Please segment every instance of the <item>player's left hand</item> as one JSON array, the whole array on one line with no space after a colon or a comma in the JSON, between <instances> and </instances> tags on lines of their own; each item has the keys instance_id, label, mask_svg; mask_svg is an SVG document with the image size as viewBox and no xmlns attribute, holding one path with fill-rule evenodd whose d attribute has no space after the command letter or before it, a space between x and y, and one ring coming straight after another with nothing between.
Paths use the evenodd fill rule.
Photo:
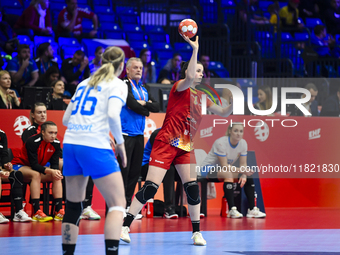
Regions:
<instances>
[{"instance_id":1,"label":"player's left hand","mask_svg":"<svg viewBox=\"0 0 340 255\"><path fill-rule=\"evenodd\" d=\"M199 36L196 36L196 40L194 41L192 41L189 37L185 35L180 35L182 36L184 40L188 42L192 48L198 50L199 48Z\"/></svg>"},{"instance_id":2,"label":"player's left hand","mask_svg":"<svg viewBox=\"0 0 340 255\"><path fill-rule=\"evenodd\" d=\"M238 183L239 183L241 188L244 186L247 180L247 176L244 174L243 173L239 179Z\"/></svg>"}]
</instances>

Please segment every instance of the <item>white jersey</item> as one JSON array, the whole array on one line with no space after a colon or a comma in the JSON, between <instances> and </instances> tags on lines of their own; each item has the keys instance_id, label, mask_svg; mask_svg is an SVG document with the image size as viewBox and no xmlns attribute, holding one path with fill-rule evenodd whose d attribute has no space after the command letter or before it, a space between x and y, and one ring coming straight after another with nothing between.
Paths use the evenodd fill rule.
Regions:
<instances>
[{"instance_id":1,"label":"white jersey","mask_svg":"<svg viewBox=\"0 0 340 255\"><path fill-rule=\"evenodd\" d=\"M228 136L224 136L222 137L217 139L214 143L210 151L204 160L201 166L215 166L219 165L219 163L218 156L223 157L227 157L228 163L229 165L233 165L237 160L240 156L246 156L247 154L247 142L243 139L240 140L236 146L233 146L230 142L230 137Z\"/></svg>"},{"instance_id":2,"label":"white jersey","mask_svg":"<svg viewBox=\"0 0 340 255\"><path fill-rule=\"evenodd\" d=\"M85 80L79 84L75 93L71 100L73 107L71 115L69 119L66 132L64 138L64 143L69 144L81 145L103 149L111 149L109 133L110 132L108 116L108 107L110 98L119 98L125 106L128 90L127 84L116 77L109 82L103 82L99 83L97 89L87 86L90 78Z\"/></svg>"}]
</instances>

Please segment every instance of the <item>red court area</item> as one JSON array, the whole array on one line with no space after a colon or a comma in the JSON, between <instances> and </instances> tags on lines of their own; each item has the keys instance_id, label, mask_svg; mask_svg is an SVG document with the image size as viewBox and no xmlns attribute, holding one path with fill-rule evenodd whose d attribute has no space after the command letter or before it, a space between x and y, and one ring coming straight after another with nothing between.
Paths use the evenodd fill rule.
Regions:
<instances>
[{"instance_id":1,"label":"red court area","mask_svg":"<svg viewBox=\"0 0 340 255\"><path fill-rule=\"evenodd\" d=\"M340 229L340 209L330 208L266 208L267 217L264 219L249 219L245 217L241 219L232 219L220 217L218 209L208 209L208 217L201 220L201 227L202 231L249 230L263 230L286 229ZM52 222L40 223L36 222L28 223L15 223L11 222L8 224L0 224L0 237L31 236L40 236L61 235L61 222ZM191 231L191 223L188 217L180 218L176 220L172 219L154 218L152 219L143 217L142 220L135 220L131 227L131 233L166 232ZM97 211L103 217L100 221L94 221L82 220L80 224L80 234L84 235L93 234L103 234L104 224L104 211Z\"/></svg>"}]
</instances>

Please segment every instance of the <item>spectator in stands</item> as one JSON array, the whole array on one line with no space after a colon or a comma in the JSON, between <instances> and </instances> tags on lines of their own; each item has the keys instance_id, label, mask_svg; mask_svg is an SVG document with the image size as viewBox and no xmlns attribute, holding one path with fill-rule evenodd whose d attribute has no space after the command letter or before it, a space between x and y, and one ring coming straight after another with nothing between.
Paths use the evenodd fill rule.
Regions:
<instances>
[{"instance_id":1,"label":"spectator in stands","mask_svg":"<svg viewBox=\"0 0 340 255\"><path fill-rule=\"evenodd\" d=\"M95 51L95 57L89 64L89 66L91 74L92 74L98 69L102 66L102 55L104 51L104 48L102 46L98 46Z\"/></svg>"},{"instance_id":2,"label":"spectator in stands","mask_svg":"<svg viewBox=\"0 0 340 255\"><path fill-rule=\"evenodd\" d=\"M269 22L267 18L263 16L263 14L259 7L259 1L257 0L247 0L245 1L241 1L240 10L239 14L241 19L244 23L247 23L248 19L248 15L249 15L249 19L252 24L258 24L256 25L264 24L268 24Z\"/></svg>"},{"instance_id":3,"label":"spectator in stands","mask_svg":"<svg viewBox=\"0 0 340 255\"><path fill-rule=\"evenodd\" d=\"M299 15L299 11L298 8L300 0L289 0L288 5L280 9L279 14L282 31L293 32L299 32L304 26L303 24L298 22Z\"/></svg>"},{"instance_id":4,"label":"spectator in stands","mask_svg":"<svg viewBox=\"0 0 340 255\"><path fill-rule=\"evenodd\" d=\"M10 25L6 22L2 20L2 13L0 9L0 51L4 52L9 55L13 55L12 54L15 50L16 52L19 42L17 38L15 38L15 35Z\"/></svg>"},{"instance_id":5,"label":"spectator in stands","mask_svg":"<svg viewBox=\"0 0 340 255\"><path fill-rule=\"evenodd\" d=\"M66 110L67 106L67 105L63 100L64 96L65 88L64 82L61 80L56 80L51 83L51 87L53 88L53 92L52 97L53 97L52 106L51 110Z\"/></svg>"},{"instance_id":6,"label":"spectator in stands","mask_svg":"<svg viewBox=\"0 0 340 255\"><path fill-rule=\"evenodd\" d=\"M127 166L123 167L119 158L119 161L124 183L127 207L130 207L136 184L140 175L144 146L144 139L145 117L149 116L150 112L159 112L159 103L153 99L141 82L143 70L143 64L140 58L133 57L129 59L126 65L126 69L127 77L123 80L128 86L128 95L126 103L121 112L121 122L126 151L127 161ZM138 218L142 218L140 214Z\"/></svg>"},{"instance_id":7,"label":"spectator in stands","mask_svg":"<svg viewBox=\"0 0 340 255\"><path fill-rule=\"evenodd\" d=\"M57 32L59 37L65 37L88 38L92 38L96 37L98 30L98 20L97 15L90 11L86 9L78 8L77 0L66 0L67 7L60 12L58 16L58 23ZM93 30L88 33L83 33L82 22L82 18L91 19L93 23Z\"/></svg>"},{"instance_id":8,"label":"spectator in stands","mask_svg":"<svg viewBox=\"0 0 340 255\"><path fill-rule=\"evenodd\" d=\"M8 152L8 146L6 133L0 129L0 199L1 197L1 183L3 179L6 182L10 182L11 186L11 195L14 199L15 214L13 220L13 221L18 222L25 222L32 221L32 218L29 217L23 209L23 177L22 173L17 171L13 171L12 164L11 164ZM10 221L5 218L1 212L0 215L0 223L5 223Z\"/></svg>"},{"instance_id":9,"label":"spectator in stands","mask_svg":"<svg viewBox=\"0 0 340 255\"><path fill-rule=\"evenodd\" d=\"M37 35L42 35L44 36L53 34L51 19L51 16L49 8L49 0L32 0L29 7L26 8L18 20L14 27L18 34L22 34L23 31L25 31L24 34L31 36L32 34ZM31 29L34 32L30 32Z\"/></svg>"},{"instance_id":10,"label":"spectator in stands","mask_svg":"<svg viewBox=\"0 0 340 255\"><path fill-rule=\"evenodd\" d=\"M223 108L226 107L231 104L232 100L232 94L230 90L226 88L223 88L222 93L221 99L222 105L221 105Z\"/></svg>"},{"instance_id":11,"label":"spectator in stands","mask_svg":"<svg viewBox=\"0 0 340 255\"><path fill-rule=\"evenodd\" d=\"M143 69L142 84L151 83L155 83L156 81L156 70L153 62L152 61L151 52L150 50L145 48L146 49L142 49L139 56L142 61L143 65Z\"/></svg>"},{"instance_id":12,"label":"spectator in stands","mask_svg":"<svg viewBox=\"0 0 340 255\"><path fill-rule=\"evenodd\" d=\"M41 75L45 73L49 67L54 66L58 68L58 63L53 60L54 58L54 51L50 43L46 42L39 45L37 51L38 58L34 61L36 61L36 64L39 70L39 75Z\"/></svg>"},{"instance_id":13,"label":"spectator in stands","mask_svg":"<svg viewBox=\"0 0 340 255\"><path fill-rule=\"evenodd\" d=\"M51 83L54 81L58 80L60 76L60 72L58 67L56 66L50 66L45 73L40 76L36 84L34 85L37 87L51 87Z\"/></svg>"},{"instance_id":14,"label":"spectator in stands","mask_svg":"<svg viewBox=\"0 0 340 255\"><path fill-rule=\"evenodd\" d=\"M85 79L87 79L90 75L90 70L88 65L89 63L88 58L86 57L84 52L80 50L77 50L74 54L72 58L70 58L63 60L61 69L62 73L62 75L64 78L66 82L66 90L70 92L71 96L73 95L75 91L78 84Z\"/></svg>"},{"instance_id":15,"label":"spectator in stands","mask_svg":"<svg viewBox=\"0 0 340 255\"><path fill-rule=\"evenodd\" d=\"M176 171L175 167L172 163L170 167L170 168L166 173L163 180L164 202L165 205L164 218L171 219L177 219L178 217L178 213L177 215L175 211L174 196L174 189L175 171ZM156 137L160 129L156 129L151 135L150 138L145 146L144 151L141 172L141 176L145 179L147 175L148 172L150 156L153 144Z\"/></svg>"},{"instance_id":16,"label":"spectator in stands","mask_svg":"<svg viewBox=\"0 0 340 255\"><path fill-rule=\"evenodd\" d=\"M203 73L205 79L215 78L219 78L219 77L213 70L209 70L210 61L210 57L207 55L201 55L200 60L200 61L202 64L204 68L204 72Z\"/></svg>"},{"instance_id":17,"label":"spectator in stands","mask_svg":"<svg viewBox=\"0 0 340 255\"><path fill-rule=\"evenodd\" d=\"M172 84L170 80L166 78L163 79L159 82L162 84Z\"/></svg>"},{"instance_id":18,"label":"spectator in stands","mask_svg":"<svg viewBox=\"0 0 340 255\"><path fill-rule=\"evenodd\" d=\"M331 5L326 11L324 15L325 20L327 28L330 34L334 36L337 34L340 34L340 0L331 0Z\"/></svg>"},{"instance_id":19,"label":"spectator in stands","mask_svg":"<svg viewBox=\"0 0 340 255\"><path fill-rule=\"evenodd\" d=\"M254 106L255 109L262 110L267 110L271 108L272 104L272 92L270 87L268 86L260 86L258 90L258 96L259 100Z\"/></svg>"},{"instance_id":20,"label":"spectator in stands","mask_svg":"<svg viewBox=\"0 0 340 255\"><path fill-rule=\"evenodd\" d=\"M308 112L312 114L312 116L319 116L318 107L318 102L315 100L317 95L318 95L318 90L314 83L308 83L305 87L305 89L309 90L311 94L311 96L310 100L306 103L301 104L308 110ZM303 116L303 114L295 105L295 116ZM301 98L305 98L306 96L304 93Z\"/></svg>"},{"instance_id":21,"label":"spectator in stands","mask_svg":"<svg viewBox=\"0 0 340 255\"><path fill-rule=\"evenodd\" d=\"M314 49L320 57L329 57L340 58L340 50L335 44L335 40L331 35L327 35L327 31L325 26L321 25L318 25L314 27L314 35L311 36L311 43Z\"/></svg>"},{"instance_id":22,"label":"spectator in stands","mask_svg":"<svg viewBox=\"0 0 340 255\"><path fill-rule=\"evenodd\" d=\"M30 86L30 87L34 86L37 81L39 77L38 69L34 60L31 59L31 54L29 45L25 44L20 44L18 48L18 55L11 60L9 62L6 68L9 72L11 76L13 88L14 88L18 91L21 96L23 92L22 89L23 86Z\"/></svg>"},{"instance_id":23,"label":"spectator in stands","mask_svg":"<svg viewBox=\"0 0 340 255\"><path fill-rule=\"evenodd\" d=\"M278 15L280 8L278 1L275 1L274 3L268 6L268 11L270 14L270 16L269 23L274 25L275 29L275 33L277 31L278 19Z\"/></svg>"},{"instance_id":24,"label":"spectator in stands","mask_svg":"<svg viewBox=\"0 0 340 255\"><path fill-rule=\"evenodd\" d=\"M0 94L1 98L0 103L0 109L18 109L20 106L20 102L15 92L15 91L10 89L11 85L11 79L10 74L6 71L1 69L0 74Z\"/></svg>"},{"instance_id":25,"label":"spectator in stands","mask_svg":"<svg viewBox=\"0 0 340 255\"><path fill-rule=\"evenodd\" d=\"M181 66L182 58L180 54L179 53L175 53L172 59L168 61L168 62L162 70L161 70L157 81L159 82L163 80L165 78L169 79L172 82L170 83L174 83L180 79Z\"/></svg>"},{"instance_id":26,"label":"spectator in stands","mask_svg":"<svg viewBox=\"0 0 340 255\"><path fill-rule=\"evenodd\" d=\"M54 220L61 221L64 215L64 209L62 209L62 181L63 177L61 172L59 169L59 157L61 154L60 141L56 139L58 130L56 124L50 121L47 121L41 125L41 133L29 137L23 146L19 154L14 156L12 162L14 171L15 170L21 171L24 177L24 182L30 182L31 199L33 210L33 220L41 222L51 221L53 218L45 214L40 208L40 192L41 182L52 182L52 193L54 200L55 207ZM50 165L46 166L49 161Z\"/></svg>"},{"instance_id":27,"label":"spectator in stands","mask_svg":"<svg viewBox=\"0 0 340 255\"><path fill-rule=\"evenodd\" d=\"M319 13L319 8L317 4L318 0L300 0L299 8L299 14L301 18L305 20L305 18L317 18L320 16Z\"/></svg>"},{"instance_id":28,"label":"spectator in stands","mask_svg":"<svg viewBox=\"0 0 340 255\"><path fill-rule=\"evenodd\" d=\"M340 117L340 87L339 85L336 95L329 96L324 102L322 105L322 108L320 116L333 116Z\"/></svg>"},{"instance_id":29,"label":"spectator in stands","mask_svg":"<svg viewBox=\"0 0 340 255\"><path fill-rule=\"evenodd\" d=\"M52 95L54 99L60 99L64 98L64 94L65 88L64 82L61 80L56 80L51 83L51 87L53 88L53 93Z\"/></svg>"},{"instance_id":30,"label":"spectator in stands","mask_svg":"<svg viewBox=\"0 0 340 255\"><path fill-rule=\"evenodd\" d=\"M243 186L248 202L249 208L246 217L249 218L262 218L266 217L266 214L260 211L255 204L255 186L253 178L248 177L254 173L250 172L243 172L247 164L247 152L248 148L247 143L243 138L244 127L242 122L237 122L229 125L225 136L218 138L214 143L210 151L201 164L201 176L213 179L224 179L224 183L223 187L224 193L224 197L228 203L229 211L227 215L228 218L240 218L244 216L237 210L234 201L234 193L233 186L234 178L238 178L238 183L240 183L241 189ZM233 165L239 158L239 166L237 167ZM224 170L218 171L218 166Z\"/></svg>"}]
</instances>

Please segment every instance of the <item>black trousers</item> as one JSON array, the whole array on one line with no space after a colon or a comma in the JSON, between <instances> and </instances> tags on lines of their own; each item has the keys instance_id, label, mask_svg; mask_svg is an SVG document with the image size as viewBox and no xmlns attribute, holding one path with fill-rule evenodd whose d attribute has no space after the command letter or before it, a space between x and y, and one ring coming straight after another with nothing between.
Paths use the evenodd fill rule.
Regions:
<instances>
[{"instance_id":1,"label":"black trousers","mask_svg":"<svg viewBox=\"0 0 340 255\"><path fill-rule=\"evenodd\" d=\"M122 167L120 157L118 160L120 167L123 179L125 191L125 194L127 206L130 206L133 194L140 175L143 156L144 148L144 139L143 135L133 136L128 136L124 135L125 145L127 160L127 167L125 168Z\"/></svg>"}]
</instances>

